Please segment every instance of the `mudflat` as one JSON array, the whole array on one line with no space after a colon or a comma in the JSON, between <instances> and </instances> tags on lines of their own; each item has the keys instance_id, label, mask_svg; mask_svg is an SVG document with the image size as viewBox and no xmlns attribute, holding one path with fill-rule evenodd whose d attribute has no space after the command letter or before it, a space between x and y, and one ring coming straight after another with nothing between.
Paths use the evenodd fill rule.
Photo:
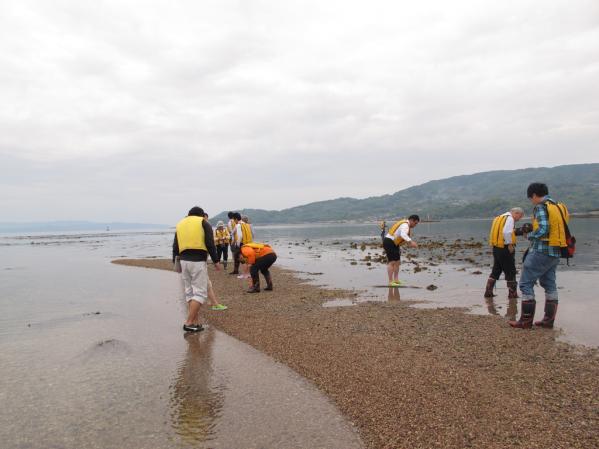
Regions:
<instances>
[{"instance_id":1,"label":"mudflat","mask_svg":"<svg viewBox=\"0 0 599 449\"><path fill-rule=\"evenodd\" d=\"M225 273L209 271L218 297L229 309L224 312L203 311L207 322L284 363L317 385L357 427L369 448L519 448L599 448L599 352L595 349L576 347L556 341L557 331L541 329L512 330L502 317L469 315L457 308L418 309L399 299L384 303L362 303L349 307L322 307L325 301L346 298L353 293L308 285L290 271L274 268L275 291L246 294L247 283ZM172 270L172 263L166 259L118 259L115 263L142 267ZM173 331L179 331L180 323L173 323Z\"/></svg>"}]
</instances>

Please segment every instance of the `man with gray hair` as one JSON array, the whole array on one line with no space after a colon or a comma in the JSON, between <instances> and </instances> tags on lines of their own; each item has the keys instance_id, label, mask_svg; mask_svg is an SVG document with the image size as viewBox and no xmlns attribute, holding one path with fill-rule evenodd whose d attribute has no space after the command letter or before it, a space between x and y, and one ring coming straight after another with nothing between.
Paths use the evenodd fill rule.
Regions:
<instances>
[{"instance_id":1,"label":"man with gray hair","mask_svg":"<svg viewBox=\"0 0 599 449\"><path fill-rule=\"evenodd\" d=\"M489 244L492 246L494 262L491 274L487 282L484 298L491 298L494 296L493 289L502 272L504 273L509 293L508 298L512 299L518 297L517 290L515 259L516 235L515 224L525 215L521 207L514 207L510 211L496 217L493 221L489 237Z\"/></svg>"}]
</instances>

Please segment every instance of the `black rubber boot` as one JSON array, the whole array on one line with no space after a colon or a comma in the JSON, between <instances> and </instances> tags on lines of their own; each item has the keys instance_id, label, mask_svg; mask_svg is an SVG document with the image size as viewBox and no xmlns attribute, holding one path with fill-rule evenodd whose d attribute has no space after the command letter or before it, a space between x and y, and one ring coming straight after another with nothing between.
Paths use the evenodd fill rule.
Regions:
<instances>
[{"instance_id":1,"label":"black rubber boot","mask_svg":"<svg viewBox=\"0 0 599 449\"><path fill-rule=\"evenodd\" d=\"M536 306L536 302L533 298L533 300L522 300L522 311L520 319L516 321L509 321L509 325L515 328L519 328L526 329L532 328Z\"/></svg>"},{"instance_id":2,"label":"black rubber boot","mask_svg":"<svg viewBox=\"0 0 599 449\"><path fill-rule=\"evenodd\" d=\"M517 291L518 284L517 281L507 281L508 292L508 298L511 299L515 299L519 297Z\"/></svg>"},{"instance_id":3,"label":"black rubber boot","mask_svg":"<svg viewBox=\"0 0 599 449\"><path fill-rule=\"evenodd\" d=\"M271 274L270 273L267 275L265 275L265 279L267 284L267 287L263 290L267 291L271 291L273 290L273 286Z\"/></svg>"},{"instance_id":4,"label":"black rubber boot","mask_svg":"<svg viewBox=\"0 0 599 449\"><path fill-rule=\"evenodd\" d=\"M259 293L260 291L260 281L258 276L254 277L252 277L252 285L248 291L246 292L251 293Z\"/></svg>"},{"instance_id":5,"label":"black rubber boot","mask_svg":"<svg viewBox=\"0 0 599 449\"><path fill-rule=\"evenodd\" d=\"M493 291L496 281L495 279L490 277L487 282L486 287L486 289L484 295L485 298L491 298L495 296L493 292Z\"/></svg>"},{"instance_id":6,"label":"black rubber boot","mask_svg":"<svg viewBox=\"0 0 599 449\"><path fill-rule=\"evenodd\" d=\"M537 326L550 329L553 328L558 306L558 300L546 300L544 310L544 318L540 321L533 323Z\"/></svg>"},{"instance_id":7,"label":"black rubber boot","mask_svg":"<svg viewBox=\"0 0 599 449\"><path fill-rule=\"evenodd\" d=\"M230 273L228 274L233 275L237 275L239 274L239 270L240 262L238 261L234 261L234 270Z\"/></svg>"}]
</instances>

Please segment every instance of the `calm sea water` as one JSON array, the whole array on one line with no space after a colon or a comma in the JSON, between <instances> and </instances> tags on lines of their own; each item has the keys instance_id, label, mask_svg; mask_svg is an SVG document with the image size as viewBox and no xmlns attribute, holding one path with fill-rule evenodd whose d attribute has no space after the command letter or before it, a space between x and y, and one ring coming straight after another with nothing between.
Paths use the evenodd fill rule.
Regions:
<instances>
[{"instance_id":1,"label":"calm sea water","mask_svg":"<svg viewBox=\"0 0 599 449\"><path fill-rule=\"evenodd\" d=\"M352 427L321 392L289 369L250 347L214 329L185 336L181 328L185 313L180 280L177 273L113 265L110 260L120 257L169 256L172 232L118 233L6 236L0 239L0 447L8 449L27 448L208 448L263 447L299 448L312 447L359 448L363 446Z\"/></svg>"},{"instance_id":2,"label":"calm sea water","mask_svg":"<svg viewBox=\"0 0 599 449\"><path fill-rule=\"evenodd\" d=\"M117 232L11 235L0 235L0 404L0 440L6 448L89 447L115 448L234 447L241 443L227 429L233 426L243 431L237 438L250 438L258 445L284 447L359 447L355 435L326 399L297 376L256 351L213 329L187 340L179 329L184 313L181 286L175 273L111 265L110 261L117 258L170 257L173 229L144 232ZM505 316L513 315L515 304L508 303L503 285L494 301L486 302L481 296L491 260L481 259L480 275L474 274L477 267L443 263L417 274L405 263L400 276L410 288L400 290L375 287L386 283L385 265L357 263L366 252L351 248L349 243L378 239L377 224L255 227L256 239L272 243L280 257L277 264L301 271L312 283L357 290L359 297L326 305L339 306L364 300L373 301L427 300L418 307L467 306L472 313L490 313ZM599 220L574 219L571 228L579 240L578 253L570 266L560 266L558 277L561 298L558 322L567 341L599 347L599 331L596 325L599 308L595 293L599 263ZM471 220L419 224L415 238L485 240L490 222ZM239 362L255 368L252 375L239 376ZM303 406L306 419L300 422L293 418ZM439 287L433 292L423 288L431 283ZM248 399L247 392L254 385L255 395ZM284 433L289 444L276 440ZM255 403L265 404L258 411Z\"/></svg>"}]
</instances>

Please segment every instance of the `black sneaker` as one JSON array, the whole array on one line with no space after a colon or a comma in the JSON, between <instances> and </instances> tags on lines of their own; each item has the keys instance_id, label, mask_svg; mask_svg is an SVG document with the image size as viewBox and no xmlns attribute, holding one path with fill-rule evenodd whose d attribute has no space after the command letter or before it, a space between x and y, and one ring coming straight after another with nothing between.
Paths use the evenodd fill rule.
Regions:
<instances>
[{"instance_id":1,"label":"black sneaker","mask_svg":"<svg viewBox=\"0 0 599 449\"><path fill-rule=\"evenodd\" d=\"M183 326L183 330L187 332L198 332L203 330L204 329L202 325L188 325L184 324Z\"/></svg>"}]
</instances>

